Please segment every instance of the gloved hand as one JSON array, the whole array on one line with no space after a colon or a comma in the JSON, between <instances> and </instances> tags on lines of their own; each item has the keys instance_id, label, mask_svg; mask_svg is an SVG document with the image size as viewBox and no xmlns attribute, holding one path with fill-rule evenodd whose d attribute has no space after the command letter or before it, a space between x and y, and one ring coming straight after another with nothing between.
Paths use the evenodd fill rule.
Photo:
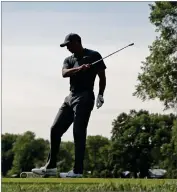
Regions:
<instances>
[{"instance_id":1,"label":"gloved hand","mask_svg":"<svg viewBox=\"0 0 177 192\"><path fill-rule=\"evenodd\" d=\"M97 109L101 107L103 105L104 101L104 99L102 95L98 95L96 103Z\"/></svg>"}]
</instances>

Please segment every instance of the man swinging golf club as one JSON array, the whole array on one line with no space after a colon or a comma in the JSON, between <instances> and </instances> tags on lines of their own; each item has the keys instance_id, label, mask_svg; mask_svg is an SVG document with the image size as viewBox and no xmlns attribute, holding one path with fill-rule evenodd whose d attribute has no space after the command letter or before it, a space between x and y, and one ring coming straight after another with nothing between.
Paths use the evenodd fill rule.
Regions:
<instances>
[{"instance_id":1,"label":"man swinging golf club","mask_svg":"<svg viewBox=\"0 0 177 192\"><path fill-rule=\"evenodd\" d=\"M90 116L92 111L94 107L95 99L94 88L94 84L97 74L99 78L99 92L96 101L96 105L98 109L103 105L104 101L103 97L106 85L106 77L105 72L106 66L99 52L85 48L83 48L81 38L78 34L71 33L65 37L65 41L59 47L65 47L73 54L64 60L62 71L62 76L65 78L70 77L70 93L65 99L61 107L51 128L50 137L50 150L47 162L44 167L31 169L33 173L41 175L56 175L57 171L57 155L59 151L62 136L67 130L73 122L73 132L75 148L75 161L74 166L72 170L65 174L60 173L60 177L82 177L83 173L83 169L86 141L87 132L87 128ZM89 65L97 60L101 60L97 64L93 65Z\"/></svg>"}]
</instances>

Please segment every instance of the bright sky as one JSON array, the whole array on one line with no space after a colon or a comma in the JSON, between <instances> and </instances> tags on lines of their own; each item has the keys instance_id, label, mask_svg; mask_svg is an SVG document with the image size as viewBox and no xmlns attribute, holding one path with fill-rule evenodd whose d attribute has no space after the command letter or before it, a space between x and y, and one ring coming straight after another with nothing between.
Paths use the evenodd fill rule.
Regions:
<instances>
[{"instance_id":1,"label":"bright sky","mask_svg":"<svg viewBox=\"0 0 177 192\"><path fill-rule=\"evenodd\" d=\"M137 76L140 71L141 63L149 53L148 46L152 43L156 36L155 29L148 19L150 12L148 2L2 2L2 133L23 133L29 130L35 132L37 137L49 139L50 129L57 112L63 102L65 97L69 94L69 79L62 78L61 73L61 69L64 59L71 54L64 48L60 48L59 44L63 41L66 35L71 32L78 33L82 38L84 48L93 49L99 51L103 57L133 42L136 44L132 47L130 47L105 60L107 67L107 86L105 92L105 102L101 109L94 108L88 127L88 135L94 135L99 134L107 137L111 137L112 122L121 112L128 112L132 109L140 110L145 109L151 112L158 112L163 113L163 106L157 101L143 102L139 99L132 96L137 82ZM72 127L64 135L62 139L73 141ZM96 78L95 91L96 97L98 92L98 78Z\"/></svg>"}]
</instances>

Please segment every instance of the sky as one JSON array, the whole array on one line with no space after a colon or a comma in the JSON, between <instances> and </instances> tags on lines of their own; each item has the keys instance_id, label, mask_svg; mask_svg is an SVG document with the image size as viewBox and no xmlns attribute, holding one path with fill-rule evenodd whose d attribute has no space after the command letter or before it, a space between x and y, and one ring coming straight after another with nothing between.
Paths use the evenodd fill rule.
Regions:
<instances>
[{"instance_id":1,"label":"sky","mask_svg":"<svg viewBox=\"0 0 177 192\"><path fill-rule=\"evenodd\" d=\"M151 2L2 2L2 133L7 133L21 134L27 131L31 131L35 133L37 138L49 139L50 132L50 128L59 109L65 98L69 93L69 78L62 78L61 70L65 57L70 55L66 48L60 48L59 44L63 42L66 35L72 32L77 33L82 37L83 47L101 52L100 53L103 57L131 43L135 43L135 45L124 50L106 59L105 58L107 80L107 84L104 96L105 103L100 109L94 108L89 122L87 135L101 135L110 138L112 127L112 122L120 113L124 112L128 113L132 109L138 110L143 109L153 113L170 113L168 112L163 112L163 106L158 100L142 102L139 98L132 96L137 83L137 77L141 70L142 63L149 54L148 46L156 39L156 34L154 26L150 23L149 18L150 10L148 5ZM72 125L62 138L63 141L73 141L73 131ZM96 78L94 90L97 97L98 92L98 78Z\"/></svg>"}]
</instances>

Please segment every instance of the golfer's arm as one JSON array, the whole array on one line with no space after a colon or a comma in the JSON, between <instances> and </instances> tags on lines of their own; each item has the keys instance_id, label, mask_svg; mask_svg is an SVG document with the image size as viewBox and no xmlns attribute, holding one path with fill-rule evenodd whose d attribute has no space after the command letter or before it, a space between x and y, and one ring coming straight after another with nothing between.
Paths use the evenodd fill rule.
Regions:
<instances>
[{"instance_id":1,"label":"golfer's arm","mask_svg":"<svg viewBox=\"0 0 177 192\"><path fill-rule=\"evenodd\" d=\"M69 69L63 68L62 71L62 76L65 77L63 78L70 77L80 71L80 68L78 67Z\"/></svg>"},{"instance_id":2,"label":"golfer's arm","mask_svg":"<svg viewBox=\"0 0 177 192\"><path fill-rule=\"evenodd\" d=\"M98 72L99 80L99 94L103 96L104 94L104 93L106 86L106 77L105 70L101 70L103 71Z\"/></svg>"}]
</instances>

